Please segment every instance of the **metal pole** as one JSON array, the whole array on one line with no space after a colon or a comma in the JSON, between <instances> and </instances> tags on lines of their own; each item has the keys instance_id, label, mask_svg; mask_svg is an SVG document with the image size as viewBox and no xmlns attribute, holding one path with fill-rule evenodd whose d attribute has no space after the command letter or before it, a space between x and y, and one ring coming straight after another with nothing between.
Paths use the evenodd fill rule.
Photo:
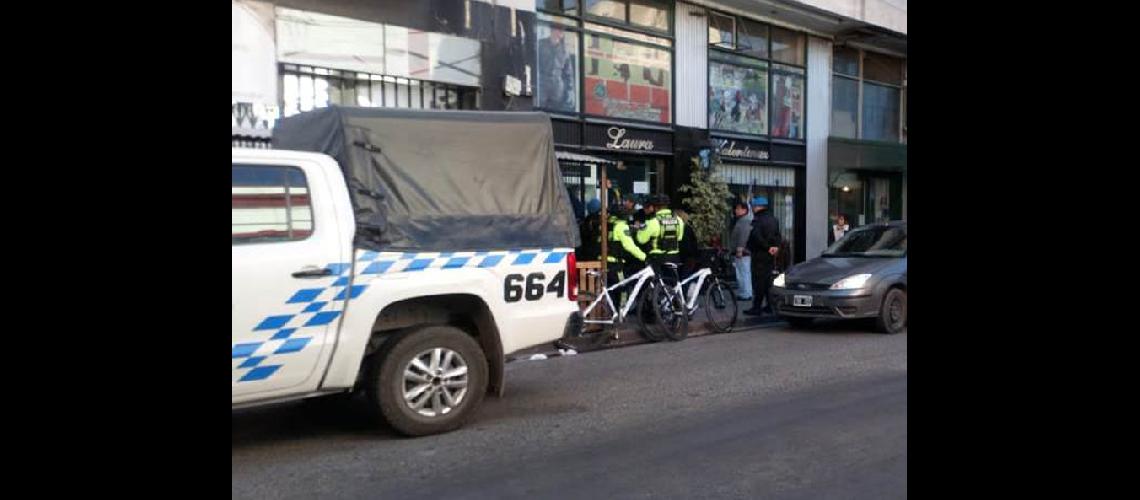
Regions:
<instances>
[{"instance_id":1,"label":"metal pole","mask_svg":"<svg viewBox=\"0 0 1140 500\"><path fill-rule=\"evenodd\" d=\"M603 275L607 274L608 254L608 203L607 172L608 169L605 163L598 166L601 170L601 186L603 190L601 197L601 210L600 214L601 232L601 266Z\"/></svg>"}]
</instances>

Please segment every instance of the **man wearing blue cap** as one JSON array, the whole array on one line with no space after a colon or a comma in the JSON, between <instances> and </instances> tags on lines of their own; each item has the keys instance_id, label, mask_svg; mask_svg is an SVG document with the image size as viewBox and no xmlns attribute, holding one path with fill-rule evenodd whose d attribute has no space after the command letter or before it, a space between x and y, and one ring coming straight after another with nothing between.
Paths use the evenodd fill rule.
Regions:
<instances>
[{"instance_id":1,"label":"man wearing blue cap","mask_svg":"<svg viewBox=\"0 0 1140 500\"><path fill-rule=\"evenodd\" d=\"M778 222L768 209L768 201L766 197L758 196L753 198L752 205L754 215L751 230L748 241L748 248L751 253L751 265L754 306L750 309L743 312L748 315L762 315L764 301L768 298L775 258L779 250L781 239ZM769 300L768 309L770 313L776 313Z\"/></svg>"}]
</instances>

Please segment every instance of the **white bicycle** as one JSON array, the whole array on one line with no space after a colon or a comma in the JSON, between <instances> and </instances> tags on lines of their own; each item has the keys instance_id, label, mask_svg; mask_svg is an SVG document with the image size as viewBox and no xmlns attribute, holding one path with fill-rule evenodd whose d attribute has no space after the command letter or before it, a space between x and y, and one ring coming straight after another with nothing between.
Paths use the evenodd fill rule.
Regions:
<instances>
[{"instance_id":1,"label":"white bicycle","mask_svg":"<svg viewBox=\"0 0 1140 500\"><path fill-rule=\"evenodd\" d=\"M606 277L597 271L590 271L586 274L602 278L603 290L582 313L584 325L602 325L599 332L586 332L584 327L581 336L589 339L590 346L597 346L607 341L619 339L617 327L626 321L635 304L641 304L636 313L641 331L651 340L658 341L664 338L679 340L687 336L688 316L684 314L674 314L673 311L680 311L683 307L683 298L678 291L666 285L654 271L651 265L611 286L606 286ZM635 283L624 305L618 309L612 296L631 283ZM589 319L596 310L603 311L603 319Z\"/></svg>"},{"instance_id":2,"label":"white bicycle","mask_svg":"<svg viewBox=\"0 0 1140 500\"><path fill-rule=\"evenodd\" d=\"M733 291L713 273L710 268L703 268L681 282L680 286L685 298L685 307L690 319L694 316L699 308L704 308L712 329L720 333L726 333L733 329L737 320L738 306ZM711 276L712 280L705 287L706 279Z\"/></svg>"}]
</instances>

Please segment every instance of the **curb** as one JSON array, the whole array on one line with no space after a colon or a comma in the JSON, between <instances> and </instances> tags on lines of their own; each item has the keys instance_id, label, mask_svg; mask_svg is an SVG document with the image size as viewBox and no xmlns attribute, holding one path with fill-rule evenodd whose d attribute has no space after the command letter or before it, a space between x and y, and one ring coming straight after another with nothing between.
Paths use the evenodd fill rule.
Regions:
<instances>
[{"instance_id":1,"label":"curb","mask_svg":"<svg viewBox=\"0 0 1140 500\"><path fill-rule=\"evenodd\" d=\"M570 356L621 348L636 345L669 342L669 341L654 342L643 337L637 329L629 326L624 326L619 329L619 342L614 344L607 344L597 348L588 350L581 350L573 349L569 352L556 346L554 343L544 344L520 351L515 355L508 359L508 361L523 361L548 359L557 357ZM730 332L721 333L708 330L706 322L700 322L696 328L690 328L689 338L711 335L725 335L738 333L744 330L749 330L789 325L784 319L775 319L762 321L750 317L742 316ZM543 356L538 358L534 356Z\"/></svg>"}]
</instances>

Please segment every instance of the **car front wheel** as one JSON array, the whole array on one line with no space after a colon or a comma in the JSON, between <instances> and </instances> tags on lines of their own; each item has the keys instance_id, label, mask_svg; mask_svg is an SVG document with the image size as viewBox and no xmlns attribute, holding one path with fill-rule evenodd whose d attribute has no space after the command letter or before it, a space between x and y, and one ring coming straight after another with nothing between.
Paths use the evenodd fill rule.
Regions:
<instances>
[{"instance_id":1,"label":"car front wheel","mask_svg":"<svg viewBox=\"0 0 1140 500\"><path fill-rule=\"evenodd\" d=\"M896 288L890 290L885 297L877 320L877 328L880 332L890 334L896 334L905 330L907 325L907 296L905 291Z\"/></svg>"}]
</instances>

